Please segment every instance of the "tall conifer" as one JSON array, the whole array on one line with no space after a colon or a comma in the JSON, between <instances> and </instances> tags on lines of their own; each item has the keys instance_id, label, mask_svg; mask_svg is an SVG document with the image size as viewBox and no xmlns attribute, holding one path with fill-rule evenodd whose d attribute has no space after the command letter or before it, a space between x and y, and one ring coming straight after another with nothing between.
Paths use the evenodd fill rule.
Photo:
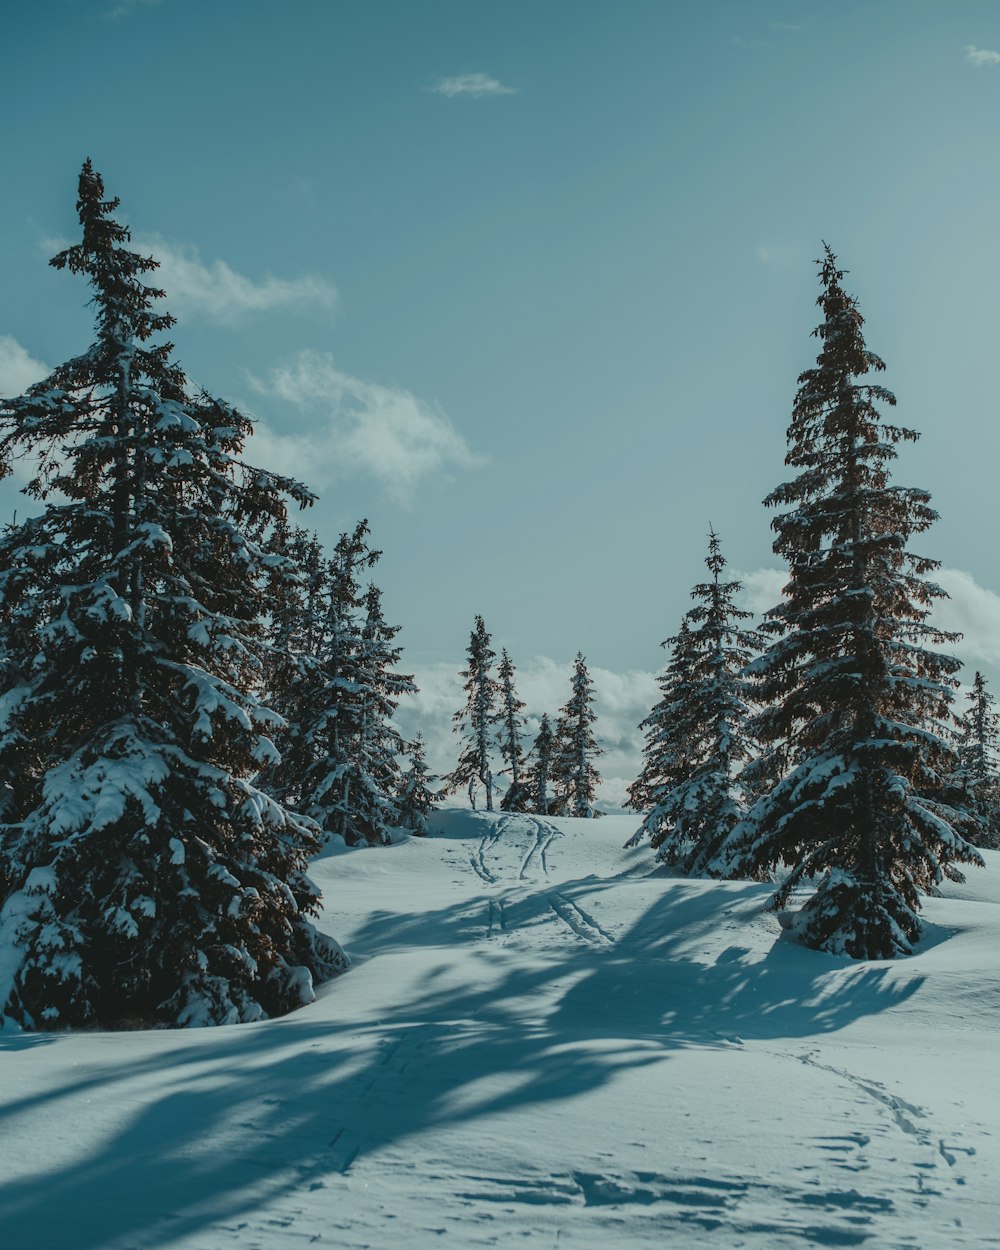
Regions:
<instances>
[{"instance_id":1,"label":"tall conifer","mask_svg":"<svg viewBox=\"0 0 1000 1250\"><path fill-rule=\"evenodd\" d=\"M979 845L992 848L1000 848L1000 777L997 772L998 728L1000 721L995 710L995 701L981 673L976 671L964 714L956 716L956 743L958 755L958 771L956 779L966 793L967 801L978 827L969 837Z\"/></svg>"},{"instance_id":2,"label":"tall conifer","mask_svg":"<svg viewBox=\"0 0 1000 1250\"><path fill-rule=\"evenodd\" d=\"M491 669L496 654L490 647L491 637L486 629L483 617L476 615L468 650L468 667L460 673L465 679L466 705L453 716L455 734L461 735L462 745L457 765L448 778L448 788L453 791L466 788L471 805L475 808L477 792L480 786L485 790L487 812L493 810L493 775L491 763L491 746L496 718L496 706L499 688Z\"/></svg>"},{"instance_id":3,"label":"tall conifer","mask_svg":"<svg viewBox=\"0 0 1000 1250\"><path fill-rule=\"evenodd\" d=\"M787 509L774 518L775 551L789 562L784 601L768 613L764 627L773 642L750 667L763 710L753 722L754 735L790 760L792 769L756 804L731 841L747 869L760 872L783 862L791 870L772 900L779 907L800 883L818 877L816 890L792 920L793 931L808 945L861 958L886 958L908 952L919 933L919 893L934 888L944 876L961 878L955 864L981 862L957 830L964 817L942 799L955 758L941 731L952 700L958 661L935 650L955 637L928 624L929 608L944 593L927 578L938 562L909 552L906 545L936 519L925 490L890 485L889 468L900 442L917 439L916 432L885 423L877 405L894 406L893 394L864 378L885 368L865 344L857 303L842 287L843 273L828 246L821 263L823 323L814 331L822 343L817 365L801 374L788 434L787 462L798 474L769 495L766 504Z\"/></svg>"},{"instance_id":4,"label":"tall conifer","mask_svg":"<svg viewBox=\"0 0 1000 1250\"><path fill-rule=\"evenodd\" d=\"M26 492L43 506L38 516L8 527L0 540L0 645L9 684L0 697L0 775L8 793L2 842L4 896L0 913L0 1014L27 1028L135 1024L199 1025L247 1021L288 1011L312 999L313 987L347 965L338 947L309 923L319 897L305 874L308 855L318 846L315 828L257 789L253 776L276 756L270 737L281 722L256 696L266 651L260 617L280 595L290 564L265 552L261 537L286 515L285 497L305 505L312 497L297 482L247 466L239 457L252 425L240 412L204 393L193 395L167 341L151 342L174 322L155 306L163 293L142 281L157 263L128 249L129 231L113 217L119 201L105 198L102 180L88 160L80 174L78 209L83 238L51 261L90 282L97 321L95 343L20 397L0 402L0 471L25 454L39 466Z\"/></svg>"},{"instance_id":5,"label":"tall conifer","mask_svg":"<svg viewBox=\"0 0 1000 1250\"><path fill-rule=\"evenodd\" d=\"M548 714L543 714L541 720L538 733L526 759L524 780L528 798L528 810L541 815L548 815L554 802L550 787L555 747L555 734Z\"/></svg>"},{"instance_id":6,"label":"tall conifer","mask_svg":"<svg viewBox=\"0 0 1000 1250\"><path fill-rule=\"evenodd\" d=\"M396 671L403 650L393 641L400 628L384 621L378 587L361 588L360 575L374 566L381 553L370 548L368 521L361 521L351 533L341 534L331 559L324 559L316 539L301 532L291 534L285 548L300 561L300 592L284 602L276 618L275 702L288 726L279 740L282 759L262 776L269 791L308 815L327 834L341 835L348 844L388 844L397 821L398 759L404 744L392 720L401 697L416 690L411 678Z\"/></svg>"},{"instance_id":7,"label":"tall conifer","mask_svg":"<svg viewBox=\"0 0 1000 1250\"><path fill-rule=\"evenodd\" d=\"M741 583L721 580L726 565L717 535L712 531L706 564L713 578L692 588L696 606L685 615L679 632L665 644L672 648L670 666L661 681L662 698L639 728L646 729L645 767L629 793L629 806L650 809L629 846L648 835L661 860L691 874L721 871L716 861L719 851L746 809L738 775L753 751L747 732L747 682L742 673L758 644L757 634L740 626L751 614L735 605Z\"/></svg>"},{"instance_id":8,"label":"tall conifer","mask_svg":"<svg viewBox=\"0 0 1000 1250\"><path fill-rule=\"evenodd\" d=\"M596 790L602 779L592 761L603 752L597 743L592 727L597 718L592 708L594 699L592 683L584 656L578 651L571 680L571 696L560 712L555 731L556 746L553 755L552 776L556 811L563 816L597 818L603 814L595 808Z\"/></svg>"},{"instance_id":9,"label":"tall conifer","mask_svg":"<svg viewBox=\"0 0 1000 1250\"><path fill-rule=\"evenodd\" d=\"M509 776L509 784L501 802L501 807L503 811L518 812L527 810L530 805L530 798L524 776L524 750L522 742L525 728L523 716L524 702L518 698L515 686L515 667L504 647L498 669L498 690L500 707L498 712L499 748Z\"/></svg>"},{"instance_id":10,"label":"tall conifer","mask_svg":"<svg viewBox=\"0 0 1000 1250\"><path fill-rule=\"evenodd\" d=\"M404 745L409 758L409 766L401 775L397 802L400 826L419 836L427 835L429 826L428 817L434 803L442 797L442 792L432 787L437 778L430 772L426 759L424 742L421 734L417 733L413 741Z\"/></svg>"}]
</instances>

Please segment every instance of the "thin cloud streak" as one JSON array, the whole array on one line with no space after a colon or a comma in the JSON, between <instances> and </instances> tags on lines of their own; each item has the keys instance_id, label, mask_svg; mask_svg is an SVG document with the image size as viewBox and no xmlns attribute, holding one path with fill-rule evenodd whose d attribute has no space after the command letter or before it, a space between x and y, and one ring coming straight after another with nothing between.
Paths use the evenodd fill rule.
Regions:
<instances>
[{"instance_id":1,"label":"thin cloud streak","mask_svg":"<svg viewBox=\"0 0 1000 1250\"><path fill-rule=\"evenodd\" d=\"M248 317L277 310L306 311L317 309L332 311L338 302L338 293L334 285L320 275L308 274L290 280L268 275L258 282L241 274L221 259L208 263L202 260L197 249L190 245L173 243L157 235L145 235L136 240L138 248L153 255L160 265L149 280L166 291L166 307L179 315L202 318L226 326L238 324Z\"/></svg>"},{"instance_id":2,"label":"thin cloud streak","mask_svg":"<svg viewBox=\"0 0 1000 1250\"><path fill-rule=\"evenodd\" d=\"M107 20L121 20L129 17L142 10L153 8L160 5L161 0L118 0L120 2L104 10L101 15Z\"/></svg>"},{"instance_id":3,"label":"thin cloud streak","mask_svg":"<svg viewBox=\"0 0 1000 1250\"><path fill-rule=\"evenodd\" d=\"M507 86L486 73L471 73L442 79L430 90L449 98L465 96L476 98L517 94L519 89Z\"/></svg>"},{"instance_id":4,"label":"thin cloud streak","mask_svg":"<svg viewBox=\"0 0 1000 1250\"><path fill-rule=\"evenodd\" d=\"M1000 52L986 49L980 49L972 45L968 45L964 48L966 61L978 68L1000 64Z\"/></svg>"},{"instance_id":5,"label":"thin cloud streak","mask_svg":"<svg viewBox=\"0 0 1000 1250\"><path fill-rule=\"evenodd\" d=\"M271 370L265 379L249 375L250 386L262 397L283 402L320 420L320 428L306 433L278 431L271 422L258 422L250 455L263 463L304 478L311 485L320 486L340 474L362 472L375 477L389 496L402 505L411 501L419 483L429 476L473 468L482 463L443 411L405 390L359 380L336 367L330 354L304 350L289 364Z\"/></svg>"}]
</instances>

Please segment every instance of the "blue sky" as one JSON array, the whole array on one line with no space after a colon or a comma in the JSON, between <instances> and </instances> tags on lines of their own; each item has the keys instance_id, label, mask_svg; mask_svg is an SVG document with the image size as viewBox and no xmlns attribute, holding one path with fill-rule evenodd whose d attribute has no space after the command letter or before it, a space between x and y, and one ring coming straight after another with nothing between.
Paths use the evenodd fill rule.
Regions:
<instances>
[{"instance_id":1,"label":"blue sky","mask_svg":"<svg viewBox=\"0 0 1000 1250\"><path fill-rule=\"evenodd\" d=\"M209 390L246 405L263 423L253 455L298 472L323 495L309 520L328 540L366 514L385 555L378 575L412 667L456 666L477 612L523 666L540 655L565 665L578 648L607 673L653 672L703 570L706 530L713 523L735 570L777 568L763 497L783 478L785 435L797 374L815 358L815 258L826 238L847 267L901 420L924 436L901 456L895 480L929 487L942 519L920 545L954 571L952 621L966 627L965 656L1000 677L1000 604L995 554L1000 423L996 420L1000 71L1000 6L989 2L794 3L549 0L265 3L260 0L48 0L4 12L5 194L0 199L0 391L37 361L54 365L90 341L85 288L45 265L58 240L75 235L75 176L89 154L141 242L161 256L179 361ZM8 486L0 511L18 503Z\"/></svg>"}]
</instances>

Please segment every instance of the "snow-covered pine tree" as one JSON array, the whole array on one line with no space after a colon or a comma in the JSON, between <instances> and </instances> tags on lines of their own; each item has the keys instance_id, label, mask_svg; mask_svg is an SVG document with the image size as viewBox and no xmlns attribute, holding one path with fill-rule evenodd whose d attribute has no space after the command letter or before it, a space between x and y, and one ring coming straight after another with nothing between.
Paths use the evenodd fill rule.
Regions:
<instances>
[{"instance_id":1,"label":"snow-covered pine tree","mask_svg":"<svg viewBox=\"0 0 1000 1250\"><path fill-rule=\"evenodd\" d=\"M401 627L387 624L383 615L380 588L369 584L362 601L364 613L357 667L357 687L347 704L355 724L351 727L348 767L341 773L340 783L351 826L371 844L391 843L391 830L399 824L398 794L400 783L399 758L406 746L393 720L400 698L418 692L412 677L396 671L403 649L393 641Z\"/></svg>"},{"instance_id":2,"label":"snow-covered pine tree","mask_svg":"<svg viewBox=\"0 0 1000 1250\"><path fill-rule=\"evenodd\" d=\"M689 743L687 725L681 722L681 712L688 704L690 657L690 626L686 615L682 620L677 634L660 644L669 650L669 658L666 668L657 680L661 696L639 727L645 735L642 769L627 791L627 806L638 813L656 808L661 797L680 785L689 772L694 755L693 746ZM627 848L638 845L649 831L654 848L658 848L665 830L647 831L645 822L626 843Z\"/></svg>"},{"instance_id":3,"label":"snow-covered pine tree","mask_svg":"<svg viewBox=\"0 0 1000 1250\"><path fill-rule=\"evenodd\" d=\"M602 781L592 761L602 753L591 728L597 718L592 709L594 699L592 682L583 654L578 652L574 662L570 698L560 711L556 727L551 776L555 795L555 810L558 814L578 817L597 818L603 814L595 808L596 788Z\"/></svg>"},{"instance_id":4,"label":"snow-covered pine tree","mask_svg":"<svg viewBox=\"0 0 1000 1250\"><path fill-rule=\"evenodd\" d=\"M400 826L418 836L426 835L428 831L428 815L436 801L443 797L442 791L431 788L437 779L430 771L426 762L425 747L422 735L418 732L413 740L404 746L409 759L409 768L402 773L397 801Z\"/></svg>"},{"instance_id":5,"label":"snow-covered pine tree","mask_svg":"<svg viewBox=\"0 0 1000 1250\"><path fill-rule=\"evenodd\" d=\"M401 697L416 690L411 678L395 671L403 650L393 642L400 627L387 625L382 612L380 591L373 585L363 592L358 577L375 565L381 553L370 548L368 520L361 521L351 533L341 534L331 559L325 561L317 540L303 531L292 532L285 549L298 560L302 576L298 595L286 601L275 617L275 703L288 725L280 740L282 760L263 775L267 790L307 814L325 833L343 836L348 845L391 843L391 829L397 825L398 756L404 744L392 720Z\"/></svg>"},{"instance_id":6,"label":"snow-covered pine tree","mask_svg":"<svg viewBox=\"0 0 1000 1250\"><path fill-rule=\"evenodd\" d=\"M96 315L95 344L19 397L0 402L0 472L22 455L39 466L25 492L43 506L39 514L7 528L0 539L0 646L8 685L0 697L0 777L9 788L2 842L4 896L0 913L0 1017L29 1029L135 1024L198 1025L248 1021L284 1013L313 999L313 986L347 966L335 942L318 934L309 920L319 896L304 871L318 844L315 828L257 789L252 778L276 754L270 738L279 718L255 698L265 644L260 619L289 573L287 561L267 555L258 536L286 516L285 497L306 504L310 493L292 480L249 467L239 457L252 425L241 413L204 393L192 395L167 341L149 342L174 322L154 306L163 293L142 281L157 263L128 250L129 231L112 216L117 206L88 160L80 173L78 208L83 238L51 262L90 281Z\"/></svg>"},{"instance_id":7,"label":"snow-covered pine tree","mask_svg":"<svg viewBox=\"0 0 1000 1250\"><path fill-rule=\"evenodd\" d=\"M722 846L746 811L738 774L753 752L747 732L747 681L742 672L760 643L757 634L740 626L752 615L735 604L741 583L721 580L726 563L715 531L710 532L706 563L713 580L696 585L691 593L697 604L683 618L681 629L668 643L672 648L671 664L661 683L662 698L639 728L647 730L644 769L629 797L630 805L650 808L630 846L648 834L662 861L692 875L721 870L716 862Z\"/></svg>"},{"instance_id":8,"label":"snow-covered pine tree","mask_svg":"<svg viewBox=\"0 0 1000 1250\"><path fill-rule=\"evenodd\" d=\"M760 742L788 752L791 769L735 829L730 849L752 873L785 864L792 869L771 902L778 908L803 881L819 878L815 892L791 920L792 931L807 945L860 958L887 958L908 952L920 932L919 895L946 877L961 878L955 864L982 862L955 827L965 819L942 799L955 757L941 730L953 697L958 661L933 649L955 638L927 623L929 608L944 592L927 579L938 563L907 551L907 543L935 520L926 490L889 485L889 466L901 441L916 440L916 432L885 423L876 404L896 403L886 388L860 380L885 366L865 345L856 300L845 292L835 256L827 246L821 265L823 323L815 331L822 345L816 366L801 374L788 434L786 462L799 472L764 502L789 509L774 518L775 551L789 562L784 601L766 615L764 629L774 640L748 670L756 681L756 699L764 708L750 726Z\"/></svg>"},{"instance_id":9,"label":"snow-covered pine tree","mask_svg":"<svg viewBox=\"0 0 1000 1250\"><path fill-rule=\"evenodd\" d=\"M498 743L510 780L509 785L501 801L501 809L510 812L522 812L530 809L530 796L524 775L524 752L522 742L525 726L522 714L525 704L517 696L515 685L515 668L505 648L501 651L501 659L497 670L500 708L498 714Z\"/></svg>"},{"instance_id":10,"label":"snow-covered pine tree","mask_svg":"<svg viewBox=\"0 0 1000 1250\"><path fill-rule=\"evenodd\" d=\"M309 728L312 758L302 777L303 808L327 834L341 835L349 846L369 841L368 831L359 828L353 818L351 784L355 777L355 758L361 727L358 696L365 683L361 670L361 574L373 568L382 554L369 546L370 526L365 518L350 532L341 533L326 569L325 621L321 645L319 674L322 693L317 704L319 713ZM387 845L391 839L387 828L380 831L377 841Z\"/></svg>"},{"instance_id":11,"label":"snow-covered pine tree","mask_svg":"<svg viewBox=\"0 0 1000 1250\"><path fill-rule=\"evenodd\" d=\"M466 788L471 805L475 809L478 787L485 789L487 811L493 811L493 779L490 750L495 722L498 685L492 674L492 665L496 653L490 648L491 636L486 630L483 617L476 615L468 650L468 667L459 674L465 678L466 705L453 716L455 734L461 735L462 745L457 765L447 778L448 789L453 792Z\"/></svg>"},{"instance_id":12,"label":"snow-covered pine tree","mask_svg":"<svg viewBox=\"0 0 1000 1250\"><path fill-rule=\"evenodd\" d=\"M301 527L280 524L269 539L269 553L290 562L298 576L286 579L280 597L275 597L270 607L271 625L266 677L267 701L284 720L274 739L281 756L264 767L256 780L262 789L294 811L305 810L304 780L316 757L316 738L330 711L322 663L328 622L330 581L327 560L317 536Z\"/></svg>"},{"instance_id":13,"label":"snow-covered pine tree","mask_svg":"<svg viewBox=\"0 0 1000 1250\"><path fill-rule=\"evenodd\" d=\"M995 701L981 673L977 671L967 698L967 707L965 713L956 716L956 742L959 764L956 780L964 789L969 807L978 824L978 829L968 837L979 845L991 848L1000 848L1000 777L997 772L998 726L1000 719L994 709Z\"/></svg>"},{"instance_id":14,"label":"snow-covered pine tree","mask_svg":"<svg viewBox=\"0 0 1000 1250\"><path fill-rule=\"evenodd\" d=\"M538 733L525 761L524 782L528 797L528 810L541 815L548 815L553 802L553 797L550 792L550 784L555 746L555 734L548 714L543 714Z\"/></svg>"}]
</instances>

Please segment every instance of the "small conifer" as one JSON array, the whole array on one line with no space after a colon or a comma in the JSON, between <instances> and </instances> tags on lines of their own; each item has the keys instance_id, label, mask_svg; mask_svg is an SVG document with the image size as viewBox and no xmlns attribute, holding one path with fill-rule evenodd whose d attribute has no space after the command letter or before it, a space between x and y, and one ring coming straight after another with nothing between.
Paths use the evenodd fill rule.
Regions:
<instances>
[{"instance_id":1,"label":"small conifer","mask_svg":"<svg viewBox=\"0 0 1000 1250\"><path fill-rule=\"evenodd\" d=\"M593 685L583 654L578 652L574 662L570 698L560 711L555 732L556 743L552 763L552 780L555 797L555 809L558 814L575 817L596 818L603 814L595 808L596 790L602 780L592 760L603 753L597 743L592 727L597 718L592 708L594 700Z\"/></svg>"}]
</instances>

